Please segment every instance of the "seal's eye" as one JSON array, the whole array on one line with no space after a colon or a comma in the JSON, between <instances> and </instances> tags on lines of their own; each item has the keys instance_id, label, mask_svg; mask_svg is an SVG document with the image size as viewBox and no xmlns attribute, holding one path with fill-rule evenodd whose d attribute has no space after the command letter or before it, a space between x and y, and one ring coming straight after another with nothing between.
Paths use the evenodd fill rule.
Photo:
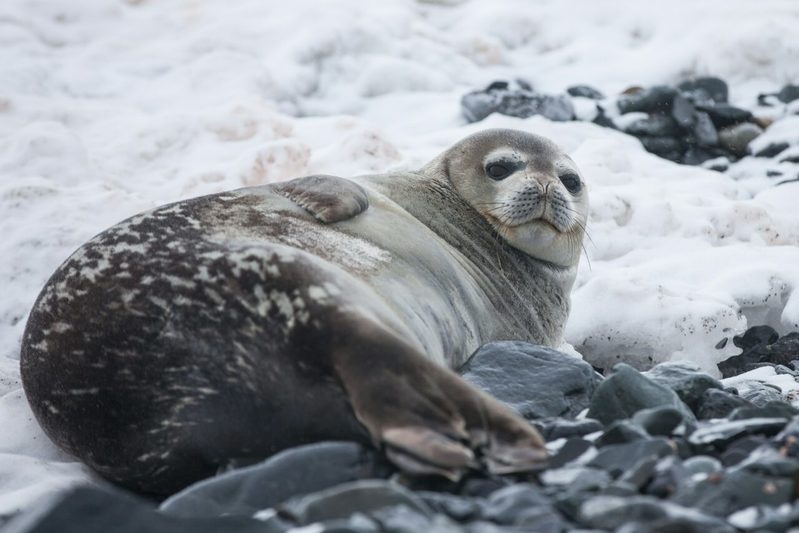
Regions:
<instances>
[{"instance_id":1,"label":"seal's eye","mask_svg":"<svg viewBox=\"0 0 799 533\"><path fill-rule=\"evenodd\" d=\"M486 168L486 172L489 177L494 180L501 180L507 177L511 174L511 170L508 166L498 163L490 163Z\"/></svg>"},{"instance_id":2,"label":"seal's eye","mask_svg":"<svg viewBox=\"0 0 799 533\"><path fill-rule=\"evenodd\" d=\"M579 176L574 173L567 173L559 176L559 178L565 187L570 193L575 194L581 190L581 184Z\"/></svg>"}]
</instances>

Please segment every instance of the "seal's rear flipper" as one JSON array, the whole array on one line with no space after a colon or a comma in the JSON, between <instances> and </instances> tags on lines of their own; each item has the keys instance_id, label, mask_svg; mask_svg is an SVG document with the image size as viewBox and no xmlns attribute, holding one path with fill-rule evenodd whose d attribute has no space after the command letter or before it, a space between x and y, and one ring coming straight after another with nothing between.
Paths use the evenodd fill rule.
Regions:
<instances>
[{"instance_id":1,"label":"seal's rear flipper","mask_svg":"<svg viewBox=\"0 0 799 533\"><path fill-rule=\"evenodd\" d=\"M334 349L336 373L347 394L355 416L370 433L375 444L385 448L388 459L409 475L440 475L456 481L469 469L484 468L494 473L524 472L538 470L545 464L547 455L544 441L530 424L503 404L475 388L453 372L430 361L401 339L376 324L363 320L347 328L347 335L339 337L340 344Z\"/></svg>"},{"instance_id":2,"label":"seal's rear flipper","mask_svg":"<svg viewBox=\"0 0 799 533\"><path fill-rule=\"evenodd\" d=\"M326 175L312 175L273 185L275 191L291 200L314 216L319 221L326 224L350 219L365 211L369 206L367 193L362 187L351 181L343 178Z\"/></svg>"}]
</instances>

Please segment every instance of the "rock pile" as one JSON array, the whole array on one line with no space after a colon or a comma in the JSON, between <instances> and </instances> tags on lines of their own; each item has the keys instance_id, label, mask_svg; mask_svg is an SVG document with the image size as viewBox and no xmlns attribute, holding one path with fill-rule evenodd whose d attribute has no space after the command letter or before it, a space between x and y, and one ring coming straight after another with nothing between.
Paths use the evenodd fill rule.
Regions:
<instances>
[{"instance_id":1,"label":"rock pile","mask_svg":"<svg viewBox=\"0 0 799 533\"><path fill-rule=\"evenodd\" d=\"M257 465L234 470L196 484L156 506L152 503L111 489L81 488L68 492L11 522L4 531L15 533L127 531L175 532L194 531L280 532L315 524L313 532L425 532L433 533L554 532L579 530L627 532L664 531L694 532L783 531L799 525L799 411L765 383L754 386L739 375L740 391L688 364L669 361L642 373L622 363L602 378L588 363L551 349L519 342L497 342L481 347L463 369L464 377L509 404L536 425L548 443L551 456L545 471L517 476L491 476L474 471L456 483L434 478L408 479L397 473L379 452L353 443L320 443L287 450ZM799 357L799 332L779 337L773 329L758 326L734 341L744 352L722 367L726 375L764 365L789 368Z\"/></svg>"},{"instance_id":2,"label":"rock pile","mask_svg":"<svg viewBox=\"0 0 799 533\"><path fill-rule=\"evenodd\" d=\"M588 120L605 127L618 129L638 138L646 150L669 160L688 165L704 165L715 170L725 171L731 163L747 156L775 158L775 163L799 163L799 143L794 139L780 139L762 144L754 143L772 123L771 119L757 116L750 111L730 104L728 84L718 77L697 77L673 86L631 87L615 98L606 98L599 90L587 85L571 86L563 95L549 95L538 93L525 81L496 81L483 90L473 91L463 96L461 106L464 117L470 122L476 122L495 112L521 118L539 115L555 121ZM770 95L759 95L760 106L784 105L787 116L799 111L799 105L789 109L785 105L799 100L799 85L786 85L781 91ZM785 171L773 169L771 176L781 176Z\"/></svg>"}]
</instances>

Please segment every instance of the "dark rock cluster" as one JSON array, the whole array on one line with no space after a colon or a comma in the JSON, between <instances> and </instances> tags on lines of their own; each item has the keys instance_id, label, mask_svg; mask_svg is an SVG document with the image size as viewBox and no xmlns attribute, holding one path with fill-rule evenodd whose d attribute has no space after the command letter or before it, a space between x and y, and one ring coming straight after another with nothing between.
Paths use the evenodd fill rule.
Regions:
<instances>
[{"instance_id":1,"label":"dark rock cluster","mask_svg":"<svg viewBox=\"0 0 799 533\"><path fill-rule=\"evenodd\" d=\"M344 442L319 443L287 450L259 464L230 471L196 484L157 505L112 489L82 487L62 494L10 522L4 531L11 533L138 531L159 532L206 531L281 532L314 524L318 532L368 532L485 533L585 531L646 532L685 532L786 531L799 525L799 411L764 383L739 392L688 363L664 362L643 373L621 363L603 377L586 362L551 349L520 342L498 342L484 345L463 368L464 377L519 411L542 432L551 454L545 470L524 475L493 476L475 470L456 482L434 478L406 478L395 470L379 451ZM764 364L779 366L799 358L799 333L780 337L771 329L758 326L734 341L744 350L729 373Z\"/></svg>"},{"instance_id":2,"label":"dark rock cluster","mask_svg":"<svg viewBox=\"0 0 799 533\"><path fill-rule=\"evenodd\" d=\"M514 82L496 81L483 90L470 92L462 97L461 106L464 117L470 122L476 122L495 112L520 118L541 115L551 120L564 121L576 119L572 98L587 98L595 101L596 110L591 120L598 125L618 129L638 138L646 150L664 158L684 164L695 165L705 164L710 168L721 171L726 170L730 163L747 156L775 158L789 148L790 142L776 141L753 151L751 144L771 123L770 119L755 116L751 111L731 105L728 100L729 90L727 83L720 78L707 76L690 79L675 86L631 87L616 98L607 98L596 89L586 85L569 87L564 95L546 95L537 92L525 81ZM785 104L799 99L799 86L787 85L777 93L760 96L760 105ZM790 158L776 159L778 163L791 162ZM782 171L774 170L774 176L783 175ZM798 152L795 161L799 163Z\"/></svg>"}]
</instances>

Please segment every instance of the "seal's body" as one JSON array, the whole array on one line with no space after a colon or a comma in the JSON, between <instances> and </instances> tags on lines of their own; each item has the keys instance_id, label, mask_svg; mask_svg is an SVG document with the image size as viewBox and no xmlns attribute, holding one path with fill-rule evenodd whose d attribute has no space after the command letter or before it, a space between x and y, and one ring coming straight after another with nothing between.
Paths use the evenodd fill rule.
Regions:
<instances>
[{"instance_id":1,"label":"seal's body","mask_svg":"<svg viewBox=\"0 0 799 533\"><path fill-rule=\"evenodd\" d=\"M468 137L419 172L365 176L351 180L319 175L188 200L133 217L98 235L69 258L50 279L34 306L23 339L21 366L24 387L36 416L52 440L112 481L143 492L165 495L208 475L231 458L264 457L289 446L331 438L385 444L389 458L407 472L453 476L480 463L498 472L530 468L544 457L542 440L528 424L445 368L458 368L479 344L498 339L523 339L556 347L560 342L577 260L587 202L582 186L571 198L565 188L577 170L562 178L562 154L546 139L499 129Z\"/></svg>"}]
</instances>

